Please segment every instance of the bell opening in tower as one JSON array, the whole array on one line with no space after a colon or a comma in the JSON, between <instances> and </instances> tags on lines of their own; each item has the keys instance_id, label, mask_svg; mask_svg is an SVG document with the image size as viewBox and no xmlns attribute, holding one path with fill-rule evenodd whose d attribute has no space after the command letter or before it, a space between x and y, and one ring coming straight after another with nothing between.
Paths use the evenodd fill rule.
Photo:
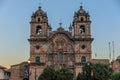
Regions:
<instances>
[{"instance_id":1,"label":"bell opening in tower","mask_svg":"<svg viewBox=\"0 0 120 80\"><path fill-rule=\"evenodd\" d=\"M38 35L40 35L42 33L42 29L41 26L37 26L36 33Z\"/></svg>"}]
</instances>

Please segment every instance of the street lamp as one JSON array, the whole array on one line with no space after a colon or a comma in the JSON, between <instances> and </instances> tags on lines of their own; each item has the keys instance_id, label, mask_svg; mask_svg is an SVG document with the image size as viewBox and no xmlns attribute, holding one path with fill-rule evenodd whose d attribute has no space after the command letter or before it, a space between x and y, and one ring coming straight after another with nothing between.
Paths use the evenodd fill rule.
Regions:
<instances>
[{"instance_id":1,"label":"street lamp","mask_svg":"<svg viewBox=\"0 0 120 80\"><path fill-rule=\"evenodd\" d=\"M35 66L35 80L36 80L36 76L37 78L36 74L36 70L37 68Z\"/></svg>"},{"instance_id":2,"label":"street lamp","mask_svg":"<svg viewBox=\"0 0 120 80\"><path fill-rule=\"evenodd\" d=\"M90 62L87 63L86 76L87 80L91 80L91 71Z\"/></svg>"},{"instance_id":3,"label":"street lamp","mask_svg":"<svg viewBox=\"0 0 120 80\"><path fill-rule=\"evenodd\" d=\"M29 78L30 74L30 70L29 72L30 68L30 64L31 62L29 58L27 62L28 62L28 80L31 80Z\"/></svg>"},{"instance_id":4,"label":"street lamp","mask_svg":"<svg viewBox=\"0 0 120 80\"><path fill-rule=\"evenodd\" d=\"M32 63L31 62L29 58L28 60L28 64Z\"/></svg>"}]
</instances>

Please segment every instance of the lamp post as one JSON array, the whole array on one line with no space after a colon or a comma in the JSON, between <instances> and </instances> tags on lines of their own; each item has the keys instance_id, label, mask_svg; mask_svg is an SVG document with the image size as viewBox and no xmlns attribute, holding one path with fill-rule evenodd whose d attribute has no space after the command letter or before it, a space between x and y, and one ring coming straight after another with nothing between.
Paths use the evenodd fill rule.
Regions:
<instances>
[{"instance_id":1,"label":"lamp post","mask_svg":"<svg viewBox=\"0 0 120 80\"><path fill-rule=\"evenodd\" d=\"M91 80L91 73L90 62L87 63L86 76L87 80Z\"/></svg>"},{"instance_id":2,"label":"lamp post","mask_svg":"<svg viewBox=\"0 0 120 80\"><path fill-rule=\"evenodd\" d=\"M37 68L35 66L35 80L36 80L36 76L37 78L36 74L36 70Z\"/></svg>"},{"instance_id":3,"label":"lamp post","mask_svg":"<svg viewBox=\"0 0 120 80\"><path fill-rule=\"evenodd\" d=\"M28 80L30 80L29 75L30 77L30 71L29 73L30 68L30 64L31 62L29 58L27 62L28 62Z\"/></svg>"}]
</instances>

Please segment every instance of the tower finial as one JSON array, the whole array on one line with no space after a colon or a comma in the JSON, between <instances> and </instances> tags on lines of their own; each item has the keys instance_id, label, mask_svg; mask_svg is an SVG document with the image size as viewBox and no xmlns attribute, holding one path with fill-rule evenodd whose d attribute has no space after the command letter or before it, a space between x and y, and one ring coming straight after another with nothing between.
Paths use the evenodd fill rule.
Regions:
<instances>
[{"instance_id":1,"label":"tower finial","mask_svg":"<svg viewBox=\"0 0 120 80\"><path fill-rule=\"evenodd\" d=\"M69 30L70 29L72 29L72 26L70 22Z\"/></svg>"},{"instance_id":2,"label":"tower finial","mask_svg":"<svg viewBox=\"0 0 120 80\"><path fill-rule=\"evenodd\" d=\"M82 10L83 6L82 5L84 4L80 3L81 4L80 7Z\"/></svg>"},{"instance_id":3,"label":"tower finial","mask_svg":"<svg viewBox=\"0 0 120 80\"><path fill-rule=\"evenodd\" d=\"M62 21L60 19L60 23L59 24L61 28L62 26Z\"/></svg>"},{"instance_id":4,"label":"tower finial","mask_svg":"<svg viewBox=\"0 0 120 80\"><path fill-rule=\"evenodd\" d=\"M39 3L39 10L41 7L41 3Z\"/></svg>"}]
</instances>

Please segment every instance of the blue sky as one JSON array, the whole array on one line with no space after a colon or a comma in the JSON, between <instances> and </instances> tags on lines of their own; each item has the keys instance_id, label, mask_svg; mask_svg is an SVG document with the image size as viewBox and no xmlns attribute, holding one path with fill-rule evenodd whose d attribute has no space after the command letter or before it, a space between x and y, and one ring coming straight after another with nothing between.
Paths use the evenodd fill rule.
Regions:
<instances>
[{"instance_id":1,"label":"blue sky","mask_svg":"<svg viewBox=\"0 0 120 80\"><path fill-rule=\"evenodd\" d=\"M36 11L38 8L39 4L41 5L43 10L46 12L47 12L49 22L52 26L53 30L56 30L59 26L59 24L60 20L61 20L63 24L62 26L67 30L70 24L73 20L74 12L78 10L81 4L81 2L83 6L86 11L89 11L89 15L90 13L92 23L91 24L92 37L94 38L92 45L93 58L94 58L94 54L97 53L97 57L95 58L109 58L109 56L108 43L114 41L115 43L115 56L116 58L119 54L120 56L120 36L119 38L120 32L120 1L118 0L72 0L11 0L0 0L0 46L0 65L1 65L9 67L11 65L21 63L22 61L26 61L29 57L29 53L30 51L29 46L29 42L26 40L29 38L30 32L30 24L29 24L31 17L32 13Z\"/></svg>"}]
</instances>

